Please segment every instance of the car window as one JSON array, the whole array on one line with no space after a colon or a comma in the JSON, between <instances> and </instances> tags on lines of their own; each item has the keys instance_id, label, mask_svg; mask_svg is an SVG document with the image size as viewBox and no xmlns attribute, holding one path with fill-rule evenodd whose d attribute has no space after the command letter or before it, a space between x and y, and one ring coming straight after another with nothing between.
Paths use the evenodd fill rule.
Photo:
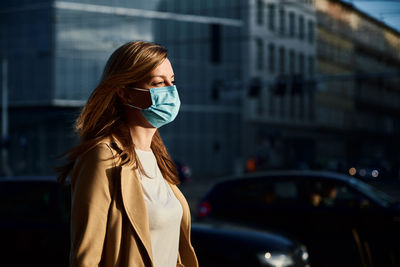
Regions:
<instances>
[{"instance_id":1,"label":"car window","mask_svg":"<svg viewBox=\"0 0 400 267\"><path fill-rule=\"evenodd\" d=\"M298 191L297 184L293 181L286 181L264 180L257 180L255 181L249 181L245 183L237 184L230 189L231 190L226 190L225 196L223 197L225 202L231 202L243 204L270 205L274 205L291 204L298 203Z\"/></svg>"},{"instance_id":2,"label":"car window","mask_svg":"<svg viewBox=\"0 0 400 267\"><path fill-rule=\"evenodd\" d=\"M293 181L287 181L283 182L276 182L275 185L275 192L278 199L283 200L293 200L297 199L298 193L297 187L295 182Z\"/></svg>"},{"instance_id":3,"label":"car window","mask_svg":"<svg viewBox=\"0 0 400 267\"><path fill-rule=\"evenodd\" d=\"M353 186L366 195L377 202L386 207L390 206L394 204L395 204L395 200L385 193L380 191L377 189L369 185L357 180L353 179L349 181L352 186Z\"/></svg>"},{"instance_id":4,"label":"car window","mask_svg":"<svg viewBox=\"0 0 400 267\"><path fill-rule=\"evenodd\" d=\"M339 183L332 181L311 181L310 185L309 196L309 200L311 205L315 207L342 208L368 208L374 205L370 202L368 198L353 189L347 185L343 183Z\"/></svg>"},{"instance_id":5,"label":"car window","mask_svg":"<svg viewBox=\"0 0 400 267\"><path fill-rule=\"evenodd\" d=\"M255 181L245 181L247 182L235 183L227 187L225 187L223 195L221 200L228 203L240 203L244 204L255 203L259 203L263 201L263 186L261 182Z\"/></svg>"},{"instance_id":6,"label":"car window","mask_svg":"<svg viewBox=\"0 0 400 267\"><path fill-rule=\"evenodd\" d=\"M363 195L349 187L349 186L343 184L338 186L338 192L333 205L335 206L349 208L370 208L374 206L374 204L367 198Z\"/></svg>"},{"instance_id":7,"label":"car window","mask_svg":"<svg viewBox=\"0 0 400 267\"><path fill-rule=\"evenodd\" d=\"M299 204L299 196L297 183L293 181L274 181L269 185L264 188L264 204L268 206L293 206Z\"/></svg>"}]
</instances>

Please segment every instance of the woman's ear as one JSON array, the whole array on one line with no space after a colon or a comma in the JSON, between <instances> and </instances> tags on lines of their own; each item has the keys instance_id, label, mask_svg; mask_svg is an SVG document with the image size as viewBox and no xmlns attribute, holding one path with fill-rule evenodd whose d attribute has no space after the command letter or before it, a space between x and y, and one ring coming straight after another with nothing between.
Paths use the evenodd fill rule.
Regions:
<instances>
[{"instance_id":1,"label":"woman's ear","mask_svg":"<svg viewBox=\"0 0 400 267\"><path fill-rule=\"evenodd\" d=\"M124 88L118 88L116 92L118 96L122 101L123 99L124 101L125 97L124 93L126 89Z\"/></svg>"}]
</instances>

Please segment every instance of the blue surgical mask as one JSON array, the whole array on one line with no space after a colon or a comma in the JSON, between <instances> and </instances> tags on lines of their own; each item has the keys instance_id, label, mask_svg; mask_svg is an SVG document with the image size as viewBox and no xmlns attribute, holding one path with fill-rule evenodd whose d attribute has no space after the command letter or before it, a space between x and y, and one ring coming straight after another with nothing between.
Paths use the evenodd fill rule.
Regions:
<instances>
[{"instance_id":1,"label":"blue surgical mask","mask_svg":"<svg viewBox=\"0 0 400 267\"><path fill-rule=\"evenodd\" d=\"M150 92L152 103L150 107L144 109L134 106L130 104L125 104L128 106L139 109L148 122L154 127L159 128L164 125L173 121L176 117L178 113L180 106L180 101L179 97L178 92L175 85L171 86L163 87L157 87L149 89L130 88L134 90L145 91Z\"/></svg>"}]
</instances>

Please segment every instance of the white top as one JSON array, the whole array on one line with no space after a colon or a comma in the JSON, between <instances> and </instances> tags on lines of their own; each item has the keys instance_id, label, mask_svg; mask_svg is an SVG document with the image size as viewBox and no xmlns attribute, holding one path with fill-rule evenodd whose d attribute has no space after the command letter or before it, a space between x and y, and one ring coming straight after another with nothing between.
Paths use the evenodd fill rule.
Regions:
<instances>
[{"instance_id":1,"label":"white top","mask_svg":"<svg viewBox=\"0 0 400 267\"><path fill-rule=\"evenodd\" d=\"M176 267L179 244L180 224L183 211L180 203L174 194L171 188L167 182L163 177L158 166L156 159L152 151L146 151L135 149L144 170L145 174L138 172L142 187L149 218L149 224L154 267Z\"/></svg>"}]
</instances>

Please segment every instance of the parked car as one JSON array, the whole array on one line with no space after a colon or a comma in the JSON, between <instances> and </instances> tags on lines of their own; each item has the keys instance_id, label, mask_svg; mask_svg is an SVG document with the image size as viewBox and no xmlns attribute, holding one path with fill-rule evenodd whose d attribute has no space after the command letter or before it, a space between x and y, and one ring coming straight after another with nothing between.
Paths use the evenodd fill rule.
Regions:
<instances>
[{"instance_id":1,"label":"parked car","mask_svg":"<svg viewBox=\"0 0 400 267\"><path fill-rule=\"evenodd\" d=\"M308 253L306 247L294 239L281 234L264 231L259 231L230 224L208 224L192 223L192 243L196 251L200 266L209 267L264 267L268 266L275 267L305 267L309 266L308 259Z\"/></svg>"},{"instance_id":2,"label":"parked car","mask_svg":"<svg viewBox=\"0 0 400 267\"><path fill-rule=\"evenodd\" d=\"M1 266L11 267L20 266L38 266L59 267L68 266L69 242L69 199L70 194L68 188L57 183L55 177L13 177L8 179L4 178L0 179L0 242Z\"/></svg>"},{"instance_id":3,"label":"parked car","mask_svg":"<svg viewBox=\"0 0 400 267\"><path fill-rule=\"evenodd\" d=\"M0 178L0 242L1 266L9 267L20 266L38 266L59 267L68 266L70 239L70 187L59 184L54 177L13 177L8 179ZM262 231L257 231L225 225L216 225L194 224L192 228L192 241L198 256L200 264L205 267L242 266L283 266L306 267L308 262L308 255L306 247L288 236Z\"/></svg>"},{"instance_id":4,"label":"parked car","mask_svg":"<svg viewBox=\"0 0 400 267\"><path fill-rule=\"evenodd\" d=\"M400 210L399 205L388 196L363 182L352 177L336 173L312 171L277 171L227 178L215 184L200 203L198 208L197 221L221 221L241 224L260 229L267 228L290 233L308 248L311 266L400 266Z\"/></svg>"}]
</instances>

